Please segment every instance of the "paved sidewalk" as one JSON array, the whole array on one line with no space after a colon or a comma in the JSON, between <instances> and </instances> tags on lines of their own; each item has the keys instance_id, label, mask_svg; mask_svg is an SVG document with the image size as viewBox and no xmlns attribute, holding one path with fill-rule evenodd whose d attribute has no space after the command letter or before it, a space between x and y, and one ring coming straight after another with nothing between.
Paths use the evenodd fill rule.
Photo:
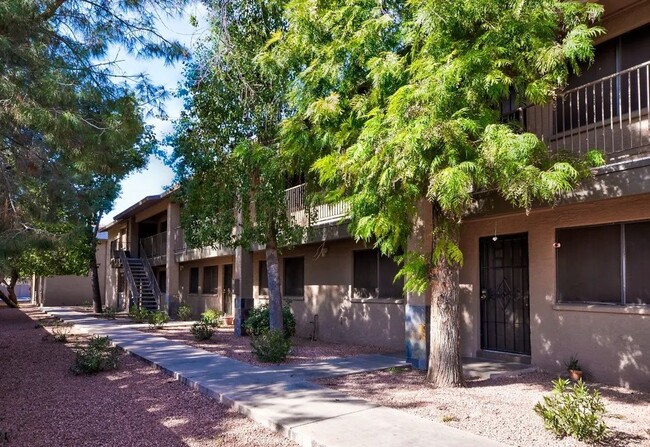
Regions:
<instances>
[{"instance_id":1,"label":"paved sidewalk","mask_svg":"<svg viewBox=\"0 0 650 447\"><path fill-rule=\"evenodd\" d=\"M50 307L43 310L68 322L85 332L110 337L115 345L163 370L183 383L235 408L257 422L281 432L303 446L379 447L392 446L500 446L497 442L396 410L380 406L307 381L321 377L348 374L405 365L403 361L394 357L379 355L367 355L320 362L311 364L258 367L160 337L64 308Z\"/></svg>"}]
</instances>

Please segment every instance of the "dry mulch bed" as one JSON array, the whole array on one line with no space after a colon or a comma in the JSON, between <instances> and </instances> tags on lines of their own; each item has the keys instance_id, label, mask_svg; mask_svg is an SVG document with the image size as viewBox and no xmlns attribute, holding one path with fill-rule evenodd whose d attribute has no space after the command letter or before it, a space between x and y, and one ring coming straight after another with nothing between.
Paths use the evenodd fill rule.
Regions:
<instances>
[{"instance_id":1,"label":"dry mulch bed","mask_svg":"<svg viewBox=\"0 0 650 447\"><path fill-rule=\"evenodd\" d=\"M251 352L250 337L246 336L241 337L235 336L232 327L223 327L218 329L210 340L204 341L196 341L189 330L192 325L188 323L185 327L181 326L166 326L162 329L153 330L147 329L139 329L146 332L198 348L257 366L269 365L258 361ZM392 352L384 348L360 345L350 345L317 341L312 341L306 338L292 337L292 349L284 364L294 364L316 362L336 358L368 354L382 354Z\"/></svg>"},{"instance_id":2,"label":"dry mulch bed","mask_svg":"<svg viewBox=\"0 0 650 447\"><path fill-rule=\"evenodd\" d=\"M0 361L2 376L0 383L0 445L17 446L215 446L295 446L293 442L249 420L244 416L184 386L150 366L128 355L121 354L120 369L91 376L74 376L68 371L74 360L74 343L87 341L88 336L71 333L67 344L55 342L50 332L56 321L30 305L18 310L0 305ZM8 442L4 441L5 432Z\"/></svg>"},{"instance_id":3,"label":"dry mulch bed","mask_svg":"<svg viewBox=\"0 0 650 447\"><path fill-rule=\"evenodd\" d=\"M533 373L516 377L469 381L466 389L435 389L425 384L424 372L403 368L317 380L319 384L330 387L350 395L366 399L384 406L403 410L421 417L439 422L514 446L584 446L588 445L571 438L557 439L552 433L544 429L542 420L533 410L534 405L552 389L551 381L557 377L546 373ZM606 422L612 431L604 446L650 446L650 394L599 384L587 384L600 390L607 410Z\"/></svg>"}]
</instances>

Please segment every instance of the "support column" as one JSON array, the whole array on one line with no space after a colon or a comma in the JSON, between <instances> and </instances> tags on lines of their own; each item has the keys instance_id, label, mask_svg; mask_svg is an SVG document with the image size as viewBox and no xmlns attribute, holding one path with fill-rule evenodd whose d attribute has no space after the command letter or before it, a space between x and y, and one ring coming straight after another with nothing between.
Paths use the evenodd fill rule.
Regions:
<instances>
[{"instance_id":1,"label":"support column","mask_svg":"<svg viewBox=\"0 0 650 447\"><path fill-rule=\"evenodd\" d=\"M166 267L165 302L161 303L161 307L171 314L175 313L179 304L180 271L179 264L176 260L175 253L176 248L181 245L180 213L179 204L170 202L167 207L166 254Z\"/></svg>"},{"instance_id":2,"label":"support column","mask_svg":"<svg viewBox=\"0 0 650 447\"><path fill-rule=\"evenodd\" d=\"M406 361L421 370L426 370L428 366L430 325L430 307L431 299L430 290L428 287L424 294L409 292L406 295L405 319ZM432 229L432 215L431 204L427 199L422 199L418 207L418 213L415 220L413 232L408 241L408 252L416 252L431 257Z\"/></svg>"},{"instance_id":3,"label":"support column","mask_svg":"<svg viewBox=\"0 0 650 447\"><path fill-rule=\"evenodd\" d=\"M235 306L234 325L235 335L240 336L245 335L243 324L250 311L254 306L253 289L253 253L244 247L237 247L235 250L235 260L233 268L233 283L232 287Z\"/></svg>"}]
</instances>

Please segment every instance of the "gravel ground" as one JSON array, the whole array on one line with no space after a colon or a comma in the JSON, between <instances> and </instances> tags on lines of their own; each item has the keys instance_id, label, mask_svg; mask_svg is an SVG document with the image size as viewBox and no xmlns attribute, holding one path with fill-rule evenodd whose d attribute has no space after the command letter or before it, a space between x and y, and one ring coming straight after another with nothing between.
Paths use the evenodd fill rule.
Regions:
<instances>
[{"instance_id":1,"label":"gravel ground","mask_svg":"<svg viewBox=\"0 0 650 447\"><path fill-rule=\"evenodd\" d=\"M551 381L557 377L544 373L527 374L517 377L470 381L466 389L435 389L425 384L423 372L404 368L318 380L320 384L336 389L350 395L366 399L384 406L400 409L427 419L445 423L453 427L480 435L514 446L584 446L588 445L570 438L557 439L552 433L544 429L542 420L533 410L534 405L551 389ZM608 446L650 446L650 394L599 384L589 384L590 388L595 387L601 391L607 412L606 422L611 429L611 435L604 444Z\"/></svg>"},{"instance_id":2,"label":"gravel ground","mask_svg":"<svg viewBox=\"0 0 650 447\"><path fill-rule=\"evenodd\" d=\"M74 359L73 343L86 341L87 336L71 334L67 344L55 342L49 332L55 321L33 307L26 306L20 310L10 309L0 304L0 361L2 376L0 383L0 445L15 446L191 446L295 446L293 442L249 420L244 416L188 388L135 358L122 354L119 370L88 376L73 376L68 370Z\"/></svg>"},{"instance_id":3,"label":"gravel ground","mask_svg":"<svg viewBox=\"0 0 650 447\"><path fill-rule=\"evenodd\" d=\"M257 361L251 352L250 337L235 337L232 327L220 328L210 340L197 342L189 331L191 324L187 323L184 327L167 326L159 330L140 329L144 331L150 333L212 352L257 366L261 366L266 364ZM314 362L341 357L346 357L367 354L378 354L391 352L388 350L371 346L351 345L313 341L303 338L293 337L291 354L287 358L285 363L292 364Z\"/></svg>"}]
</instances>

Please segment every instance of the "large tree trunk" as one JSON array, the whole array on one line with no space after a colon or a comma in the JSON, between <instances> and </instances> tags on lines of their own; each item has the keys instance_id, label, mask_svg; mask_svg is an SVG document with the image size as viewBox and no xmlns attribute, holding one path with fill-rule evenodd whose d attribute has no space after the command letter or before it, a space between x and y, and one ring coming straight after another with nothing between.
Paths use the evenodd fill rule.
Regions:
<instances>
[{"instance_id":1,"label":"large tree trunk","mask_svg":"<svg viewBox=\"0 0 650 447\"><path fill-rule=\"evenodd\" d=\"M5 278L4 282L7 287L7 295L0 291L0 299L6 303L9 307L13 308L17 308L19 307L15 291L15 287L19 277L18 271L12 268L10 276L8 283Z\"/></svg>"},{"instance_id":2,"label":"large tree trunk","mask_svg":"<svg viewBox=\"0 0 650 447\"><path fill-rule=\"evenodd\" d=\"M273 228L269 233L266 248L266 256L268 283L269 297L270 325L270 329L283 331L282 305L282 298L280 289L279 270L279 265L276 236Z\"/></svg>"},{"instance_id":3,"label":"large tree trunk","mask_svg":"<svg viewBox=\"0 0 650 447\"><path fill-rule=\"evenodd\" d=\"M97 237L99 226L99 222L101 219L101 214L100 214L94 226L90 243L92 250L92 254L89 261L89 265L91 273L91 277L92 295L94 310L95 313L102 313L102 301L99 280L98 264L96 259Z\"/></svg>"},{"instance_id":4,"label":"large tree trunk","mask_svg":"<svg viewBox=\"0 0 650 447\"><path fill-rule=\"evenodd\" d=\"M433 219L433 238L434 252L439 253L434 260L435 264L432 269L433 280L432 285L430 328L430 352L427 379L434 387L461 387L465 386L462 368L462 360L460 352L460 323L459 300L459 263L449 258L448 251L440 248L450 243L458 247L459 237L459 224L445 220L434 204Z\"/></svg>"}]
</instances>

